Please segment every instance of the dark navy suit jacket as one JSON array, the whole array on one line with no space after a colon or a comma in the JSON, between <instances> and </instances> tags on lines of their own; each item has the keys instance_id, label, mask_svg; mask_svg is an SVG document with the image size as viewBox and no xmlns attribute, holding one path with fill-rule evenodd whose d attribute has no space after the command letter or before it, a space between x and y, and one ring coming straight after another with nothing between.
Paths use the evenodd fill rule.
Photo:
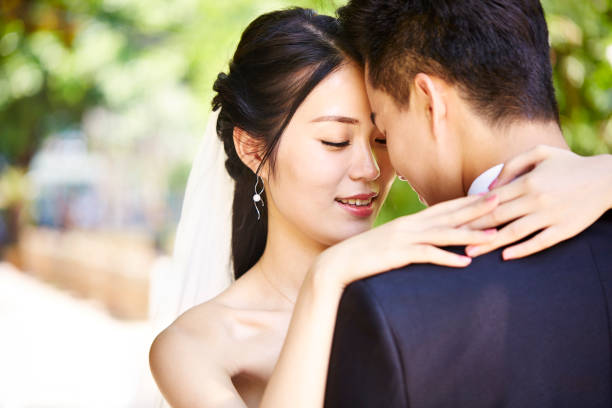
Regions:
<instances>
[{"instance_id":1,"label":"dark navy suit jacket","mask_svg":"<svg viewBox=\"0 0 612 408\"><path fill-rule=\"evenodd\" d=\"M503 261L499 251L475 258L469 268L457 269L425 264L406 267L352 283L346 288L339 306L326 387L325 407L470 407L612 407L611 335L612 293L612 210L580 235L537 254L519 260Z\"/></svg>"}]
</instances>

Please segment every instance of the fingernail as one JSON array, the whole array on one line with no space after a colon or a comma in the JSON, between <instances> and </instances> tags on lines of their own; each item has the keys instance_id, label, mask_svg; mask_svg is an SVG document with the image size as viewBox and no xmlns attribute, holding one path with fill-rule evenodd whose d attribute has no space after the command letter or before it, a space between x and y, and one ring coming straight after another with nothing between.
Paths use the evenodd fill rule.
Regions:
<instances>
[{"instance_id":1,"label":"fingernail","mask_svg":"<svg viewBox=\"0 0 612 408\"><path fill-rule=\"evenodd\" d=\"M514 252L508 249L502 252L502 257L504 260L508 260L512 259L513 253Z\"/></svg>"},{"instance_id":2,"label":"fingernail","mask_svg":"<svg viewBox=\"0 0 612 408\"><path fill-rule=\"evenodd\" d=\"M490 190L494 188L497 184L498 183L498 179L496 177L496 179L492 181L488 188Z\"/></svg>"},{"instance_id":3,"label":"fingernail","mask_svg":"<svg viewBox=\"0 0 612 408\"><path fill-rule=\"evenodd\" d=\"M483 196L489 193L487 192L480 192L482 193L478 193L477 196Z\"/></svg>"},{"instance_id":4,"label":"fingernail","mask_svg":"<svg viewBox=\"0 0 612 408\"><path fill-rule=\"evenodd\" d=\"M492 194L492 195L486 198L485 201L489 202L495 200L497 196L496 194Z\"/></svg>"},{"instance_id":5,"label":"fingernail","mask_svg":"<svg viewBox=\"0 0 612 408\"><path fill-rule=\"evenodd\" d=\"M483 231L487 234L493 234L497 232L497 229L495 228L490 228L492 229L487 229Z\"/></svg>"},{"instance_id":6,"label":"fingernail","mask_svg":"<svg viewBox=\"0 0 612 408\"><path fill-rule=\"evenodd\" d=\"M474 257L476 255L477 251L477 247L466 247L466 249L465 251L469 258L470 257Z\"/></svg>"},{"instance_id":7,"label":"fingernail","mask_svg":"<svg viewBox=\"0 0 612 408\"><path fill-rule=\"evenodd\" d=\"M461 256L462 261L467 262L465 263L470 263L472 260L472 258L468 256Z\"/></svg>"}]
</instances>

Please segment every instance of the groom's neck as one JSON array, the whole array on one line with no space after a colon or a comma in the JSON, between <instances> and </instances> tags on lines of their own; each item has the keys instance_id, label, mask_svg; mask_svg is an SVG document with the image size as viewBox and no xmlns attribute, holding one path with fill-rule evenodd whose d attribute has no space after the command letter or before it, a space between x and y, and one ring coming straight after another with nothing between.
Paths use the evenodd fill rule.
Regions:
<instances>
[{"instance_id":1,"label":"groom's neck","mask_svg":"<svg viewBox=\"0 0 612 408\"><path fill-rule=\"evenodd\" d=\"M544 122L536 122L528 121L518 122L502 127L491 127L479 121L475 121L464 128L464 134L463 173L462 177L464 193L467 192L473 181L486 170L498 164L503 163L512 158L541 144L568 149L559 126L554 121Z\"/></svg>"}]
</instances>

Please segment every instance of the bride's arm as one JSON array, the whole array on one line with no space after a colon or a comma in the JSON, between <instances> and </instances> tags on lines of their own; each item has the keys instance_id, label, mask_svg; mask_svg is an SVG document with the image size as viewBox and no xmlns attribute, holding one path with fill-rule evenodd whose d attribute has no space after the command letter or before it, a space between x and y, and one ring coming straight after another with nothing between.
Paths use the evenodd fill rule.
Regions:
<instances>
[{"instance_id":1,"label":"bride's arm","mask_svg":"<svg viewBox=\"0 0 612 408\"><path fill-rule=\"evenodd\" d=\"M533 233L538 232L535 236L526 241L507 248L502 252L505 260L523 257L545 249L559 242L577 235L596 221L603 213L612 208L612 155L607 154L588 157L583 157L567 150L541 145L507 162L494 187L493 192L500 197L500 205L492 212L471 223L469 227L481 229L507 224L499 232L494 240L488 244L468 247L466 252L471 256L477 256L515 242Z\"/></svg>"},{"instance_id":2,"label":"bride's arm","mask_svg":"<svg viewBox=\"0 0 612 408\"><path fill-rule=\"evenodd\" d=\"M328 364L338 305L344 288L353 281L412 263L431 263L459 267L468 265L471 259L437 248L441 246L488 242L496 232L477 231L459 227L492 210L497 204L497 196L487 198L467 197L439 204L414 215L403 217L342 242L323 252L309 270L298 296L286 339L273 373L266 388L260 408L298 407L313 408L323 405Z\"/></svg>"}]
</instances>

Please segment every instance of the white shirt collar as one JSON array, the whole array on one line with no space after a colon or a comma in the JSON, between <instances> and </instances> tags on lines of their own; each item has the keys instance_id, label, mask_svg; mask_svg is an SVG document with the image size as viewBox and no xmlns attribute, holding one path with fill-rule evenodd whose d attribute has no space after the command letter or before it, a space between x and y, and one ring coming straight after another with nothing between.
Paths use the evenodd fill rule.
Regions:
<instances>
[{"instance_id":1,"label":"white shirt collar","mask_svg":"<svg viewBox=\"0 0 612 408\"><path fill-rule=\"evenodd\" d=\"M495 166L490 168L481 174L474 180L469 189L467 195L473 195L483 193L485 193L489 191L488 187L498 176L501 172L503 168L504 164L499 164Z\"/></svg>"}]
</instances>

